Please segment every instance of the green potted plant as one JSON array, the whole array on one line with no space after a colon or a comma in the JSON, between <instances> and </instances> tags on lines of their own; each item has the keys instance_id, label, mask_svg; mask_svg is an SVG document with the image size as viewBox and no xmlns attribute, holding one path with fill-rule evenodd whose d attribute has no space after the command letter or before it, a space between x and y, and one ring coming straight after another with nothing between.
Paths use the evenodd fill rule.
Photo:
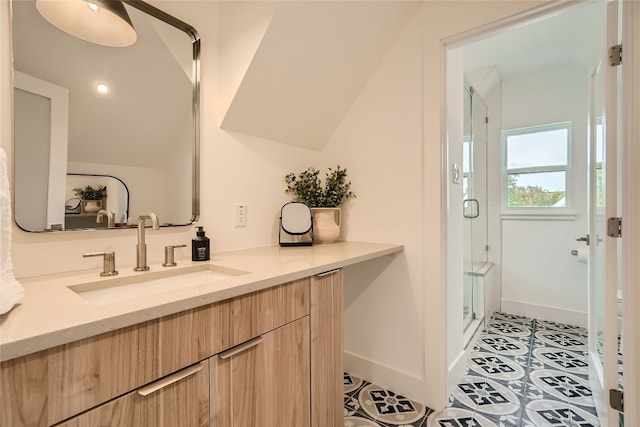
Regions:
<instances>
[{"instance_id":1,"label":"green potted plant","mask_svg":"<svg viewBox=\"0 0 640 427\"><path fill-rule=\"evenodd\" d=\"M106 208L105 204L105 200L107 196L107 187L104 185L98 185L97 189L87 184L87 186L83 188L73 188L74 194L82 200L82 208L84 213L95 213L102 209Z\"/></svg>"},{"instance_id":2,"label":"green potted plant","mask_svg":"<svg viewBox=\"0 0 640 427\"><path fill-rule=\"evenodd\" d=\"M341 211L339 207L345 200L356 197L351 188L351 182L346 180L348 170L337 165L335 169L329 167L323 183L320 177L320 171L312 167L298 174L290 173L285 176L286 187L285 192L293 197L294 201L301 202L310 207L313 215L314 231L314 240L319 243L331 243L336 241L340 235Z\"/></svg>"}]
</instances>

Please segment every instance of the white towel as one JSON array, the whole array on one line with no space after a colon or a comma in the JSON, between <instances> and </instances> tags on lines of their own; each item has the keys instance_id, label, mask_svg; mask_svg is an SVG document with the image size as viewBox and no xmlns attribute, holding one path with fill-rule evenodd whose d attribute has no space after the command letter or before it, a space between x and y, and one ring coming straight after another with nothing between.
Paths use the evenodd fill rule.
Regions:
<instances>
[{"instance_id":1,"label":"white towel","mask_svg":"<svg viewBox=\"0 0 640 427\"><path fill-rule=\"evenodd\" d=\"M20 299L24 296L24 289L14 276L13 266L11 258L11 234L12 230L11 211L11 200L7 169L7 157L4 149L0 147L0 315L9 311L15 304Z\"/></svg>"}]
</instances>

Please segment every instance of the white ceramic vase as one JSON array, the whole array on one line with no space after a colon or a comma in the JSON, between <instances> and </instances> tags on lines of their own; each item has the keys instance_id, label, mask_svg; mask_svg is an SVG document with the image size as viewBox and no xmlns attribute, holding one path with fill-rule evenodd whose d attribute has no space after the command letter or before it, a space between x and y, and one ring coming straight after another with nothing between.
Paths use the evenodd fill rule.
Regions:
<instances>
[{"instance_id":1,"label":"white ceramic vase","mask_svg":"<svg viewBox=\"0 0 640 427\"><path fill-rule=\"evenodd\" d=\"M314 231L314 243L332 243L336 241L340 235L341 213L341 208L312 208Z\"/></svg>"},{"instance_id":2,"label":"white ceramic vase","mask_svg":"<svg viewBox=\"0 0 640 427\"><path fill-rule=\"evenodd\" d=\"M102 207L103 201L101 200L84 200L83 202L84 212L87 213L95 213L99 211Z\"/></svg>"}]
</instances>

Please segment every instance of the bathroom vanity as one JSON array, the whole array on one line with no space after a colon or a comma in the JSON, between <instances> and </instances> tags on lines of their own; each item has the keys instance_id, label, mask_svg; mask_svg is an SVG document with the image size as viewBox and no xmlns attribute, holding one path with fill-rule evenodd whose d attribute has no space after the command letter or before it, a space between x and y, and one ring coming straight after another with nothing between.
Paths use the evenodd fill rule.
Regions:
<instances>
[{"instance_id":1,"label":"bathroom vanity","mask_svg":"<svg viewBox=\"0 0 640 427\"><path fill-rule=\"evenodd\" d=\"M1 388L0 426L213 426L341 426L343 414L342 318L343 266L401 252L400 245L343 242L306 248L267 247L215 254L208 265L229 273L228 277L187 286L125 298L130 285L146 285L140 278L151 273L123 272L122 279L100 278L97 271L32 278L22 281L28 295L0 323ZM173 270L151 266L179 284L181 274L191 274L203 264L185 261ZM84 297L82 289L92 293L97 283L104 283L107 289L124 290L125 297Z\"/></svg>"}]
</instances>

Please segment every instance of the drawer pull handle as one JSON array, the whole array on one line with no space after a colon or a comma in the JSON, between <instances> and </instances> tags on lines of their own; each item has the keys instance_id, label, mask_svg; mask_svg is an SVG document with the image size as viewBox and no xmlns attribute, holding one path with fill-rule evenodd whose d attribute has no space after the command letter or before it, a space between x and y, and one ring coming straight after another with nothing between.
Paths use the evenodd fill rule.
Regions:
<instances>
[{"instance_id":1,"label":"drawer pull handle","mask_svg":"<svg viewBox=\"0 0 640 427\"><path fill-rule=\"evenodd\" d=\"M194 374L202 370L202 364L198 364L193 366L189 367L170 375L146 386L139 389L138 394L142 396L146 396L155 392L161 389L178 381Z\"/></svg>"},{"instance_id":2,"label":"drawer pull handle","mask_svg":"<svg viewBox=\"0 0 640 427\"><path fill-rule=\"evenodd\" d=\"M225 359L230 358L236 355L256 346L260 344L264 339L260 336L244 343L236 346L219 354L220 359Z\"/></svg>"},{"instance_id":3,"label":"drawer pull handle","mask_svg":"<svg viewBox=\"0 0 640 427\"><path fill-rule=\"evenodd\" d=\"M329 271L317 274L316 277L322 277L330 275L336 273L341 270L338 268Z\"/></svg>"}]
</instances>

